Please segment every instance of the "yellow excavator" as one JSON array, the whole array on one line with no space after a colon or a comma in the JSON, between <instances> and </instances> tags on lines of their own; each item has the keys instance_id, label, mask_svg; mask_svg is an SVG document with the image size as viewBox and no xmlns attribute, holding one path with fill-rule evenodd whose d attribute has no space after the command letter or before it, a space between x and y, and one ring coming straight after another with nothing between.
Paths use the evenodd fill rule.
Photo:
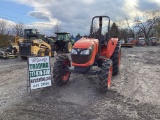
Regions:
<instances>
[{"instance_id":1,"label":"yellow excavator","mask_svg":"<svg viewBox=\"0 0 160 120\"><path fill-rule=\"evenodd\" d=\"M41 35L39 33L37 29L25 29L24 32L24 37L21 41L21 39L17 40L17 41L19 48L19 55L22 59L26 59L30 56L54 56L56 55L56 51L53 50L55 49L51 47L51 45L41 39L40 38Z\"/></svg>"}]
</instances>

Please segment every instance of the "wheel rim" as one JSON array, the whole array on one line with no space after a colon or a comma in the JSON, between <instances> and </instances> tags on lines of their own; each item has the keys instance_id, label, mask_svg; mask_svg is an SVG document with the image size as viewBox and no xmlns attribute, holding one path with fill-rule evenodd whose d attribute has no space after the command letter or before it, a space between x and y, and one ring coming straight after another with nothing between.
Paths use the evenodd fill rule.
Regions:
<instances>
[{"instance_id":1,"label":"wheel rim","mask_svg":"<svg viewBox=\"0 0 160 120\"><path fill-rule=\"evenodd\" d=\"M112 74L113 67L111 66L110 66L108 76L108 90L111 86L111 82Z\"/></svg>"},{"instance_id":2,"label":"wheel rim","mask_svg":"<svg viewBox=\"0 0 160 120\"><path fill-rule=\"evenodd\" d=\"M67 81L70 75L70 72L68 71L63 70L62 80L65 81ZM63 64L62 69L65 69L66 66L70 66L69 65L68 61L64 61Z\"/></svg>"},{"instance_id":3,"label":"wheel rim","mask_svg":"<svg viewBox=\"0 0 160 120\"><path fill-rule=\"evenodd\" d=\"M68 80L70 73L71 72L65 72L65 73L62 77L63 82L64 81Z\"/></svg>"},{"instance_id":4,"label":"wheel rim","mask_svg":"<svg viewBox=\"0 0 160 120\"><path fill-rule=\"evenodd\" d=\"M72 44L70 42L68 45L68 51L71 52L72 48Z\"/></svg>"}]
</instances>

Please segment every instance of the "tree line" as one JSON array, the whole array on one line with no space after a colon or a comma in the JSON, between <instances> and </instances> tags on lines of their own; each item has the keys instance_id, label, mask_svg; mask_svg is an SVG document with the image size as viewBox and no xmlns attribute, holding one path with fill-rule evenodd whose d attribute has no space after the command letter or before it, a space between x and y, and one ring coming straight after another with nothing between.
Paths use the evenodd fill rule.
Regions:
<instances>
[{"instance_id":1,"label":"tree line","mask_svg":"<svg viewBox=\"0 0 160 120\"><path fill-rule=\"evenodd\" d=\"M23 24L21 23L17 24L10 26L12 25L8 25L7 21L6 21L2 19L0 19L0 47L6 47L10 45L11 41L15 40L14 39L14 36L17 36L15 35L20 36L23 32ZM7 28L11 27L10 28L10 29Z\"/></svg>"},{"instance_id":2,"label":"tree line","mask_svg":"<svg viewBox=\"0 0 160 120\"><path fill-rule=\"evenodd\" d=\"M116 36L120 39L124 39L127 40L127 38L132 37L132 38L136 37L141 36L145 37L147 39L150 37L156 37L160 38L160 10L151 10L153 11L148 11L141 15L131 16L125 16L120 19L116 21L111 21L113 22L110 29L110 37ZM10 40L12 41L13 40L15 35L19 36L23 33L24 25L25 24L19 23L12 26L11 27L10 31L6 30L8 25L6 21L2 19L0 19L0 47L5 47L9 45L10 43L9 39ZM57 23L54 27L54 32L60 32L62 28L61 29L60 23ZM95 34L99 31L98 30L95 24L93 27L93 31ZM78 38L82 37L82 34L81 36L79 32L76 36L76 38Z\"/></svg>"},{"instance_id":3,"label":"tree line","mask_svg":"<svg viewBox=\"0 0 160 120\"><path fill-rule=\"evenodd\" d=\"M111 27L110 34L112 36L116 35L119 39L123 39L127 40L127 38L132 37L130 38L140 37L144 37L146 40L146 42L149 42L147 41L150 37L155 37L160 38L160 10L154 10L152 11L148 11L141 15L137 15L133 17L130 17L133 19L129 19L129 16L122 17L124 18L122 19L114 22Z\"/></svg>"},{"instance_id":4,"label":"tree line","mask_svg":"<svg viewBox=\"0 0 160 120\"><path fill-rule=\"evenodd\" d=\"M160 38L160 10L152 10L154 11L149 11L145 12L141 15L129 16L125 16L120 19L116 21L112 21L112 23L110 29L110 37L115 37L115 36L121 39L127 40L129 38L134 38L143 37L147 40L146 41L151 37L155 37ZM95 23L92 28L93 30L93 34L95 34L95 36L98 32L98 28ZM78 37L83 36L78 33L77 35ZM106 33L101 33L104 35L107 33L105 32Z\"/></svg>"}]
</instances>

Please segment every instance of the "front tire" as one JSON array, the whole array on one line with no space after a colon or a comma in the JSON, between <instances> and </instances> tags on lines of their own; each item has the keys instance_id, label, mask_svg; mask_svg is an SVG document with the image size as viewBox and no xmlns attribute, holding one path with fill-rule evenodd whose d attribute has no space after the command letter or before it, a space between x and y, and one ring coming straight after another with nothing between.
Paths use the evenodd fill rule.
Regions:
<instances>
[{"instance_id":1,"label":"front tire","mask_svg":"<svg viewBox=\"0 0 160 120\"><path fill-rule=\"evenodd\" d=\"M21 56L22 61L23 60L27 60L27 57L25 56Z\"/></svg>"},{"instance_id":2,"label":"front tire","mask_svg":"<svg viewBox=\"0 0 160 120\"><path fill-rule=\"evenodd\" d=\"M68 83L71 72L67 71L65 71L66 66L67 67L70 67L71 66L69 58L67 56L63 55L64 56L58 56L58 59L57 57L55 64L54 62L53 73L53 77L54 81L56 84L56 85L60 86L64 85Z\"/></svg>"},{"instance_id":3,"label":"front tire","mask_svg":"<svg viewBox=\"0 0 160 120\"><path fill-rule=\"evenodd\" d=\"M99 84L99 88L100 92L104 93L108 91L109 90L111 85L112 71L113 67L112 66L112 61L109 59L107 59L103 61L100 72L99 73L99 81L100 79Z\"/></svg>"},{"instance_id":4,"label":"front tire","mask_svg":"<svg viewBox=\"0 0 160 120\"><path fill-rule=\"evenodd\" d=\"M111 58L113 65L113 74L111 75L116 76L119 72L120 65L121 57L121 46L119 42L117 42L117 45L111 57Z\"/></svg>"}]
</instances>

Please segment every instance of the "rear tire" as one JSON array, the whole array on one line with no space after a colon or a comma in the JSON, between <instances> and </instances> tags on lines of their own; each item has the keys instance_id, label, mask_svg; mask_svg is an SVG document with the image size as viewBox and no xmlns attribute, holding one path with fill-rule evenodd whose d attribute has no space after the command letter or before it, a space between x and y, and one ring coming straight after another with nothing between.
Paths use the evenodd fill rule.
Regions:
<instances>
[{"instance_id":1,"label":"rear tire","mask_svg":"<svg viewBox=\"0 0 160 120\"><path fill-rule=\"evenodd\" d=\"M27 60L27 57L25 56L21 56L22 61L23 60Z\"/></svg>"},{"instance_id":2,"label":"rear tire","mask_svg":"<svg viewBox=\"0 0 160 120\"><path fill-rule=\"evenodd\" d=\"M63 55L64 56L58 56L58 59L57 57L55 64L54 62L53 73L53 79L56 84L56 85L60 86L64 85L68 83L71 72L63 70L67 67L70 67L71 66L69 58L67 56Z\"/></svg>"},{"instance_id":3,"label":"rear tire","mask_svg":"<svg viewBox=\"0 0 160 120\"><path fill-rule=\"evenodd\" d=\"M52 57L52 51L50 49L46 49L44 53L45 56L49 56Z\"/></svg>"},{"instance_id":4,"label":"rear tire","mask_svg":"<svg viewBox=\"0 0 160 120\"><path fill-rule=\"evenodd\" d=\"M70 53L72 49L72 43L70 42L66 42L64 48L65 52Z\"/></svg>"},{"instance_id":5,"label":"rear tire","mask_svg":"<svg viewBox=\"0 0 160 120\"><path fill-rule=\"evenodd\" d=\"M103 61L101 69L99 75L99 81L100 79L99 84L99 88L100 92L104 93L108 91L110 89L112 74L112 67L113 69L112 65L112 61L109 59L107 59Z\"/></svg>"},{"instance_id":6,"label":"rear tire","mask_svg":"<svg viewBox=\"0 0 160 120\"><path fill-rule=\"evenodd\" d=\"M38 57L45 56L45 52L41 49L40 49L37 54Z\"/></svg>"},{"instance_id":7,"label":"rear tire","mask_svg":"<svg viewBox=\"0 0 160 120\"><path fill-rule=\"evenodd\" d=\"M117 45L111 57L111 58L113 65L113 74L111 75L116 76L119 72L119 70L121 58L121 46L119 42L117 42Z\"/></svg>"},{"instance_id":8,"label":"rear tire","mask_svg":"<svg viewBox=\"0 0 160 120\"><path fill-rule=\"evenodd\" d=\"M58 52L59 51L59 47L58 44L54 44L54 51Z\"/></svg>"}]
</instances>

